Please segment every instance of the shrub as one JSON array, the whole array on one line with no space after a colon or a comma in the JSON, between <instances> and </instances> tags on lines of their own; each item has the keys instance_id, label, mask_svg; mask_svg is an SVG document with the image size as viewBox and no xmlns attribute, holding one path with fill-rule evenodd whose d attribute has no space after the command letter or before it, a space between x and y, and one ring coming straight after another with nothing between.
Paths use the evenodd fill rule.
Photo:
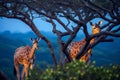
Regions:
<instances>
[{"instance_id":1,"label":"shrub","mask_svg":"<svg viewBox=\"0 0 120 80\"><path fill-rule=\"evenodd\" d=\"M112 65L112 63L109 67L103 66L96 67L95 64L95 62L94 62L90 65L85 64L75 60L76 61L74 61L63 66L58 65L56 69L50 67L44 70L42 70L38 67L36 67L30 72L30 76L29 76L28 80L120 80L120 66L118 65Z\"/></svg>"}]
</instances>

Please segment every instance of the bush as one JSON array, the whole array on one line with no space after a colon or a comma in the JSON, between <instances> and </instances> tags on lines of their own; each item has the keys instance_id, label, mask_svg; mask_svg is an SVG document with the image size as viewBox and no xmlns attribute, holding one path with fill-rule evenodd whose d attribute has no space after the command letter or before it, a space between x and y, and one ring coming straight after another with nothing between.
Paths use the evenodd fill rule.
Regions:
<instances>
[{"instance_id":1,"label":"bush","mask_svg":"<svg viewBox=\"0 0 120 80\"><path fill-rule=\"evenodd\" d=\"M95 63L94 61L91 65L87 65L78 61L74 61L72 62L67 64L63 66L59 66L59 64L56 69L52 68L50 68L50 67L44 70L42 70L38 67L36 67L30 72L30 76L29 76L28 80L120 80L120 66L118 65L110 65L109 67L101 66L97 67L96 68Z\"/></svg>"}]
</instances>

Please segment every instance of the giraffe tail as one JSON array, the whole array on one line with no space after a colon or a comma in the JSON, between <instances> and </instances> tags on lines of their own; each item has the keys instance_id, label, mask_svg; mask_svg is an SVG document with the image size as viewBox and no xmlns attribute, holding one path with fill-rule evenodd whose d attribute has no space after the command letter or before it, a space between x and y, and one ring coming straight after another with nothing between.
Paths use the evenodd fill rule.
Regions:
<instances>
[{"instance_id":1,"label":"giraffe tail","mask_svg":"<svg viewBox=\"0 0 120 80\"><path fill-rule=\"evenodd\" d=\"M16 77L16 73L17 73L14 65L14 71L13 72Z\"/></svg>"}]
</instances>

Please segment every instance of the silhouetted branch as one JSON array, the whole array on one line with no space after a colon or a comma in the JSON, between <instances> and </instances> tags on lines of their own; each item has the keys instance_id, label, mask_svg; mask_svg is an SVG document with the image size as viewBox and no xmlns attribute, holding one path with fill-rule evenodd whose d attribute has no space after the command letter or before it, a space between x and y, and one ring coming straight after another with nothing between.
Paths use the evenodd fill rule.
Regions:
<instances>
[{"instance_id":1,"label":"silhouetted branch","mask_svg":"<svg viewBox=\"0 0 120 80\"><path fill-rule=\"evenodd\" d=\"M115 40L111 39L102 39L101 42L113 42Z\"/></svg>"},{"instance_id":2,"label":"silhouetted branch","mask_svg":"<svg viewBox=\"0 0 120 80\"><path fill-rule=\"evenodd\" d=\"M76 57L76 59L80 59L89 49L94 47L94 46L98 44L103 37L104 36L101 36L97 38L94 42L95 43L90 44L90 38L88 41L88 38L85 44L82 48L81 50Z\"/></svg>"},{"instance_id":3,"label":"silhouetted branch","mask_svg":"<svg viewBox=\"0 0 120 80\"><path fill-rule=\"evenodd\" d=\"M71 61L71 59L68 53L64 52L66 53L62 52L64 51L63 48L64 43L61 38L62 38L63 35L65 35L65 33L63 33L57 30L56 27L56 26L52 19L46 20L49 22L53 25L53 32L57 34L58 38L58 42L60 51L60 64L63 65L63 60L64 62L63 58L64 60L63 55L63 53L65 54L69 61Z\"/></svg>"},{"instance_id":4,"label":"silhouetted branch","mask_svg":"<svg viewBox=\"0 0 120 80\"><path fill-rule=\"evenodd\" d=\"M111 31L112 32L114 33L120 31L120 25L118 28Z\"/></svg>"}]
</instances>

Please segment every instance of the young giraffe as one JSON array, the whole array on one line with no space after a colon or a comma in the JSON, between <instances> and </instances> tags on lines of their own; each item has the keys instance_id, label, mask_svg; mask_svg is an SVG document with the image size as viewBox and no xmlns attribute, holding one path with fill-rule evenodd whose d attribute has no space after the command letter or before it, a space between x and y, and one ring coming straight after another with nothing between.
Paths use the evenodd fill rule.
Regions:
<instances>
[{"instance_id":1,"label":"young giraffe","mask_svg":"<svg viewBox=\"0 0 120 80\"><path fill-rule=\"evenodd\" d=\"M68 47L68 52L69 52L72 59L74 60L76 57L76 56L80 50L83 46L84 44L85 46L86 41L84 38L82 41L76 42L71 43ZM90 59L92 54L92 49L89 49L80 59L80 61L84 62L89 64L90 63ZM92 27L92 34L96 34L100 32L101 30L99 25L102 24L102 21L98 21L100 22L96 23L93 25L91 21L90 24ZM91 38L90 44L92 44L94 42L95 38L93 38L92 40Z\"/></svg>"},{"instance_id":2,"label":"young giraffe","mask_svg":"<svg viewBox=\"0 0 120 80\"><path fill-rule=\"evenodd\" d=\"M23 46L16 49L14 56L14 70L15 76L17 73L17 79L20 80L20 76L19 67L20 64L23 65L23 70L21 75L21 79L24 80L24 76L27 77L28 76L28 72L29 66L31 70L32 69L34 61L34 53L37 48L38 50L38 45L39 39L38 38L36 39L32 39L31 37L31 40L33 44L32 48L29 46Z\"/></svg>"}]
</instances>

